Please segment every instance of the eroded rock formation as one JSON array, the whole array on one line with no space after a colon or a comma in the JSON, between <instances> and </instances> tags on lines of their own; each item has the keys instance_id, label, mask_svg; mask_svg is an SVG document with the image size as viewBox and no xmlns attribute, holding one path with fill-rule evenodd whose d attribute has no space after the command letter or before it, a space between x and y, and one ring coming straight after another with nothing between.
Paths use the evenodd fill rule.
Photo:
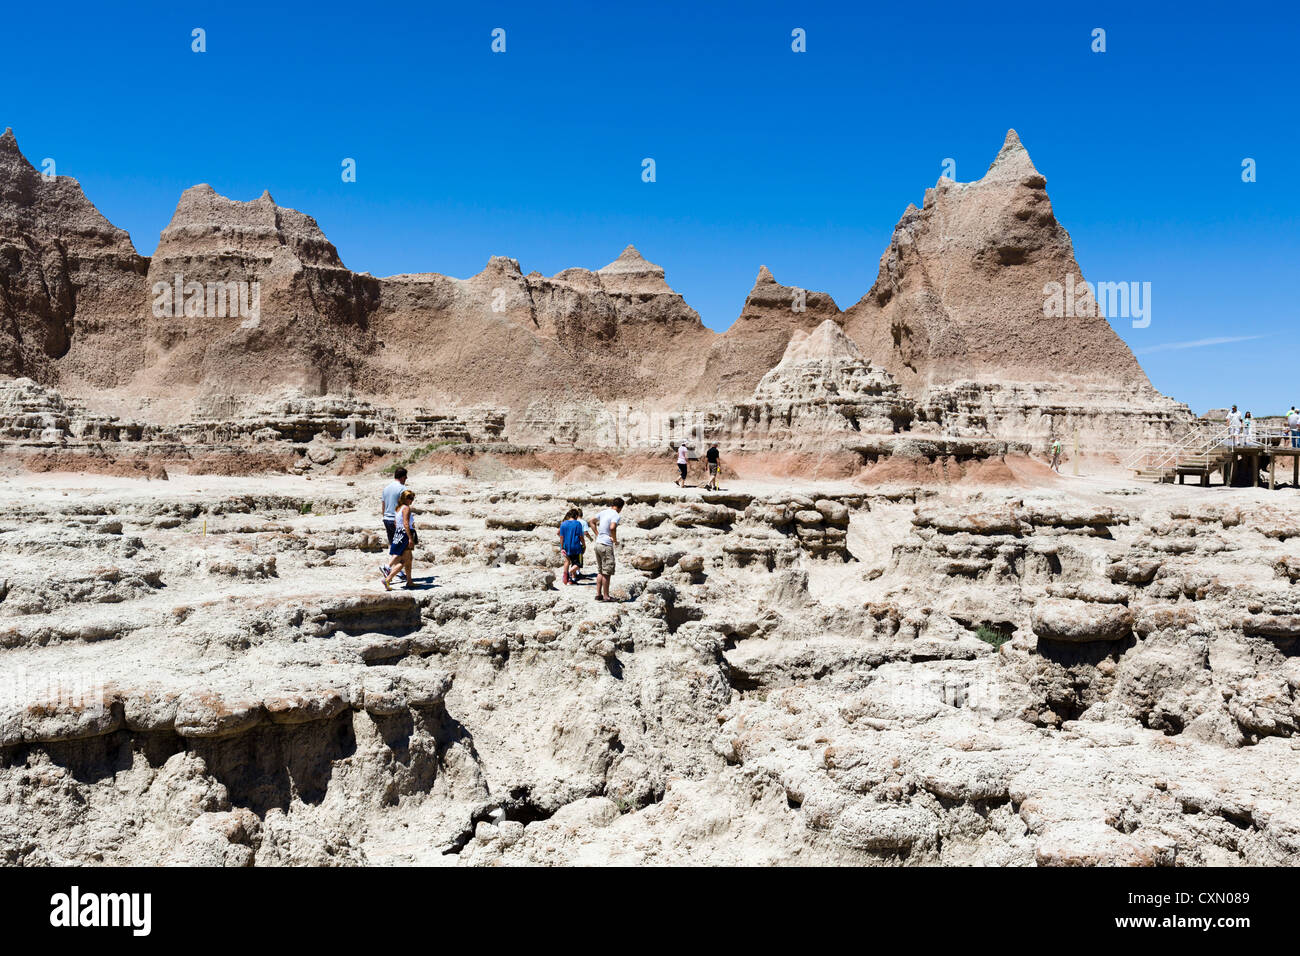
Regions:
<instances>
[{"instance_id":1,"label":"eroded rock formation","mask_svg":"<svg viewBox=\"0 0 1300 956\"><path fill-rule=\"evenodd\" d=\"M225 482L202 493L139 482L38 499L21 486L0 487L0 858L4 863L423 864L700 863L1290 865L1300 859L1296 599L1300 513L1243 494L1236 504L1191 501L1187 489L934 493L905 488L661 492L641 484L569 489L514 483L500 488L429 473L416 479L427 537L416 554L416 575L438 585L389 595L374 577L385 543L367 489L321 479L311 488ZM617 492L626 498L614 604L595 604L586 585L557 587L555 520L573 505L590 514Z\"/></svg>"},{"instance_id":2,"label":"eroded rock formation","mask_svg":"<svg viewBox=\"0 0 1300 956\"><path fill-rule=\"evenodd\" d=\"M794 336L811 332L826 321L841 322L840 310L828 294L783 285L777 282L766 266L762 266L739 316L730 328L713 342L699 380L692 393L694 398L705 401L748 398L763 376L780 361Z\"/></svg>"},{"instance_id":3,"label":"eroded rock formation","mask_svg":"<svg viewBox=\"0 0 1300 956\"><path fill-rule=\"evenodd\" d=\"M252 202L230 201L204 183L184 192L149 264L145 355L132 389L153 394L186 390L256 395L292 385L318 394L359 385L377 391L380 383L370 358L380 347L367 322L380 297L376 280L350 272L311 216L278 206L268 192Z\"/></svg>"},{"instance_id":4,"label":"eroded rock formation","mask_svg":"<svg viewBox=\"0 0 1300 956\"><path fill-rule=\"evenodd\" d=\"M481 273L463 280L432 273L379 278L351 272L311 216L278 206L267 193L250 203L226 199L204 184L185 191L152 259L136 256L125 234L109 225L68 178L45 180L19 153L11 132L0 141L0 239L8 251L0 265L0 374L25 375L90 399L97 389L150 400L157 415L179 422L194 415L195 402L271 393L290 386L318 395L350 390L367 399L444 406L502 405L523 441L605 441L621 405L655 413L702 408L735 404L734 417L752 419L755 390L798 336L830 323L842 327L868 360L892 376L902 398L871 427L911 428L902 406L911 401L919 430L1036 441L1079 429L1087 446L1109 447L1175 431L1189 417L1186 408L1155 393L1129 350L1099 314L1055 318L1044 313L1044 287L1079 275L1068 235L1055 219L1040 176L1013 131L986 176L966 185L943 178L899 223L872 290L845 313L826 294L781 284L763 267L736 323L722 336L709 331L656 267L631 246L600 270L568 269L550 277L523 272L513 258L493 257Z\"/></svg>"},{"instance_id":5,"label":"eroded rock formation","mask_svg":"<svg viewBox=\"0 0 1300 956\"><path fill-rule=\"evenodd\" d=\"M148 261L137 254L128 235L103 217L72 178L46 176L36 170L19 151L12 129L0 136L0 375L25 376L45 382L55 382L62 373L106 385L120 384L140 362L137 318L141 285Z\"/></svg>"},{"instance_id":6,"label":"eroded rock formation","mask_svg":"<svg viewBox=\"0 0 1300 956\"><path fill-rule=\"evenodd\" d=\"M1050 287L1083 282L1068 233L1055 218L1042 176L1012 129L984 178L967 184L944 178L926 192L922 208L910 205L896 227L872 289L842 316L845 329L872 359L883 365L935 419L958 429L973 427L1012 439L1069 434L1078 428L1090 444L1112 445L1168 434L1191 421L1189 409L1155 392L1134 356L1091 302L1064 316L1047 308Z\"/></svg>"}]
</instances>

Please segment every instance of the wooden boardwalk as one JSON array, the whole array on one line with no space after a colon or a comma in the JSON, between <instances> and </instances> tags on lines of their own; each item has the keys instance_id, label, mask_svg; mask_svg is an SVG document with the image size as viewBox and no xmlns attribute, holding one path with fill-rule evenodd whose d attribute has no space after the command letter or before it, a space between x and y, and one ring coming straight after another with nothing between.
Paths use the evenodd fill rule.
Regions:
<instances>
[{"instance_id":1,"label":"wooden boardwalk","mask_svg":"<svg viewBox=\"0 0 1300 956\"><path fill-rule=\"evenodd\" d=\"M1219 474L1224 485L1230 486L1243 475L1249 476L1249 486L1258 487L1266 483L1270 490L1277 489L1279 460L1284 483L1290 466L1290 487L1300 489L1300 449L1286 428L1255 427L1248 435L1243 431L1234 436L1225 425L1198 425L1180 440L1149 444L1129 459L1128 464L1138 476L1156 481L1185 483L1186 476L1198 477L1200 486L1209 487L1211 475Z\"/></svg>"},{"instance_id":2,"label":"wooden boardwalk","mask_svg":"<svg viewBox=\"0 0 1300 956\"><path fill-rule=\"evenodd\" d=\"M1252 486L1257 487L1261 484L1260 477L1262 471L1266 469L1268 473L1268 488L1273 491L1276 487L1278 461L1283 460L1285 477L1285 461L1289 458L1292 472L1292 487L1300 487L1300 448L1291 447L1288 440L1288 445L1244 445L1231 448L1222 468L1224 483L1229 486L1240 468L1245 467L1252 478ZM1201 483L1208 486L1208 474ZM1182 484L1182 475L1178 479Z\"/></svg>"}]
</instances>

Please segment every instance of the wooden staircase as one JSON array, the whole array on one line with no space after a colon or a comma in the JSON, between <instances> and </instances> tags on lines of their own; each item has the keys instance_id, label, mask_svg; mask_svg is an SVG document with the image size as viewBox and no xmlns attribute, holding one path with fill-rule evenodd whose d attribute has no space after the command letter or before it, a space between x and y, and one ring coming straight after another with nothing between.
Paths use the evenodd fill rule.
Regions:
<instances>
[{"instance_id":1,"label":"wooden staircase","mask_svg":"<svg viewBox=\"0 0 1300 956\"><path fill-rule=\"evenodd\" d=\"M1257 425L1248 433L1244 431L1236 437L1236 446L1226 424L1197 422L1181 439L1149 443L1125 460L1125 466L1133 470L1137 477L1162 482L1182 481L1185 475L1199 476L1201 485L1208 486L1210 474L1224 469L1226 485L1231 479L1234 472L1244 467L1252 485L1259 486L1261 470L1268 472L1268 488L1275 488L1278 459L1285 464L1289 458L1293 474L1292 487L1300 487L1300 450L1286 428Z\"/></svg>"},{"instance_id":2,"label":"wooden staircase","mask_svg":"<svg viewBox=\"0 0 1300 956\"><path fill-rule=\"evenodd\" d=\"M1234 457L1227 426L1220 424L1196 423L1184 436L1175 440L1147 443L1125 461L1125 466L1132 469L1137 477L1161 482L1181 481L1184 475L1199 476L1201 485L1209 485L1209 474L1220 469Z\"/></svg>"}]
</instances>

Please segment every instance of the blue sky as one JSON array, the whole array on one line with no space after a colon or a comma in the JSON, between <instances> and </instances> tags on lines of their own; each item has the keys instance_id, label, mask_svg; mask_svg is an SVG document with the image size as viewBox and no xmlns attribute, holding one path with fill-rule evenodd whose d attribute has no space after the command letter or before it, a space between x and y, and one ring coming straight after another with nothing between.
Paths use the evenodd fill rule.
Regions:
<instances>
[{"instance_id":1,"label":"blue sky","mask_svg":"<svg viewBox=\"0 0 1300 956\"><path fill-rule=\"evenodd\" d=\"M422 270L470 276L494 253L516 257L525 271L602 266L632 241L715 330L733 322L762 263L783 283L827 291L845 308L869 289L896 220L954 158L959 181L980 177L1013 126L1045 177L1058 219L1069 229L1086 279L1152 282L1152 322L1145 330L1114 320L1158 388L1201 410L1234 402L1264 414L1300 401L1291 355L1300 347L1294 286L1300 242L1300 193L1289 183L1299 151L1296 50L1300 13L1285 5L1181 4L1143 10L1139 4L820 4L698 1L660 4L220 3L11 5L6 14L0 117L33 163L48 157L149 255L185 187L205 181L230 198L252 199L268 188L279 203L313 214L350 268L382 275ZM491 30L506 29L506 53L491 53ZM791 30L806 30L807 53L791 52ZM190 51L194 27L206 30L207 53ZM357 182L341 181L343 158L357 160ZM1090 51L1095 27L1107 30L1105 54ZM656 160L657 182L641 182L644 157ZM1257 162L1257 182L1240 180L1245 157Z\"/></svg>"}]
</instances>

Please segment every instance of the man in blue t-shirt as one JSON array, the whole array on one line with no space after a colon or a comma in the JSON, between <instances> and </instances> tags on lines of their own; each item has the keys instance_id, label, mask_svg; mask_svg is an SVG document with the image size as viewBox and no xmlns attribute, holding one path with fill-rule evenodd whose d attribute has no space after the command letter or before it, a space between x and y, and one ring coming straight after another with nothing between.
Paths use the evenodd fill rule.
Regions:
<instances>
[{"instance_id":1,"label":"man in blue t-shirt","mask_svg":"<svg viewBox=\"0 0 1300 956\"><path fill-rule=\"evenodd\" d=\"M581 512L577 509L570 509L556 533L560 537L564 561L562 579L563 584L577 583L581 576L580 570L585 546L586 527L581 518Z\"/></svg>"},{"instance_id":2,"label":"man in blue t-shirt","mask_svg":"<svg viewBox=\"0 0 1300 956\"><path fill-rule=\"evenodd\" d=\"M381 493L382 509L382 518L389 546L391 546L396 529L396 512L400 495L405 489L407 477L407 469L399 466L394 473L394 480L384 487ZM405 572L399 572L399 577L405 580Z\"/></svg>"}]
</instances>

